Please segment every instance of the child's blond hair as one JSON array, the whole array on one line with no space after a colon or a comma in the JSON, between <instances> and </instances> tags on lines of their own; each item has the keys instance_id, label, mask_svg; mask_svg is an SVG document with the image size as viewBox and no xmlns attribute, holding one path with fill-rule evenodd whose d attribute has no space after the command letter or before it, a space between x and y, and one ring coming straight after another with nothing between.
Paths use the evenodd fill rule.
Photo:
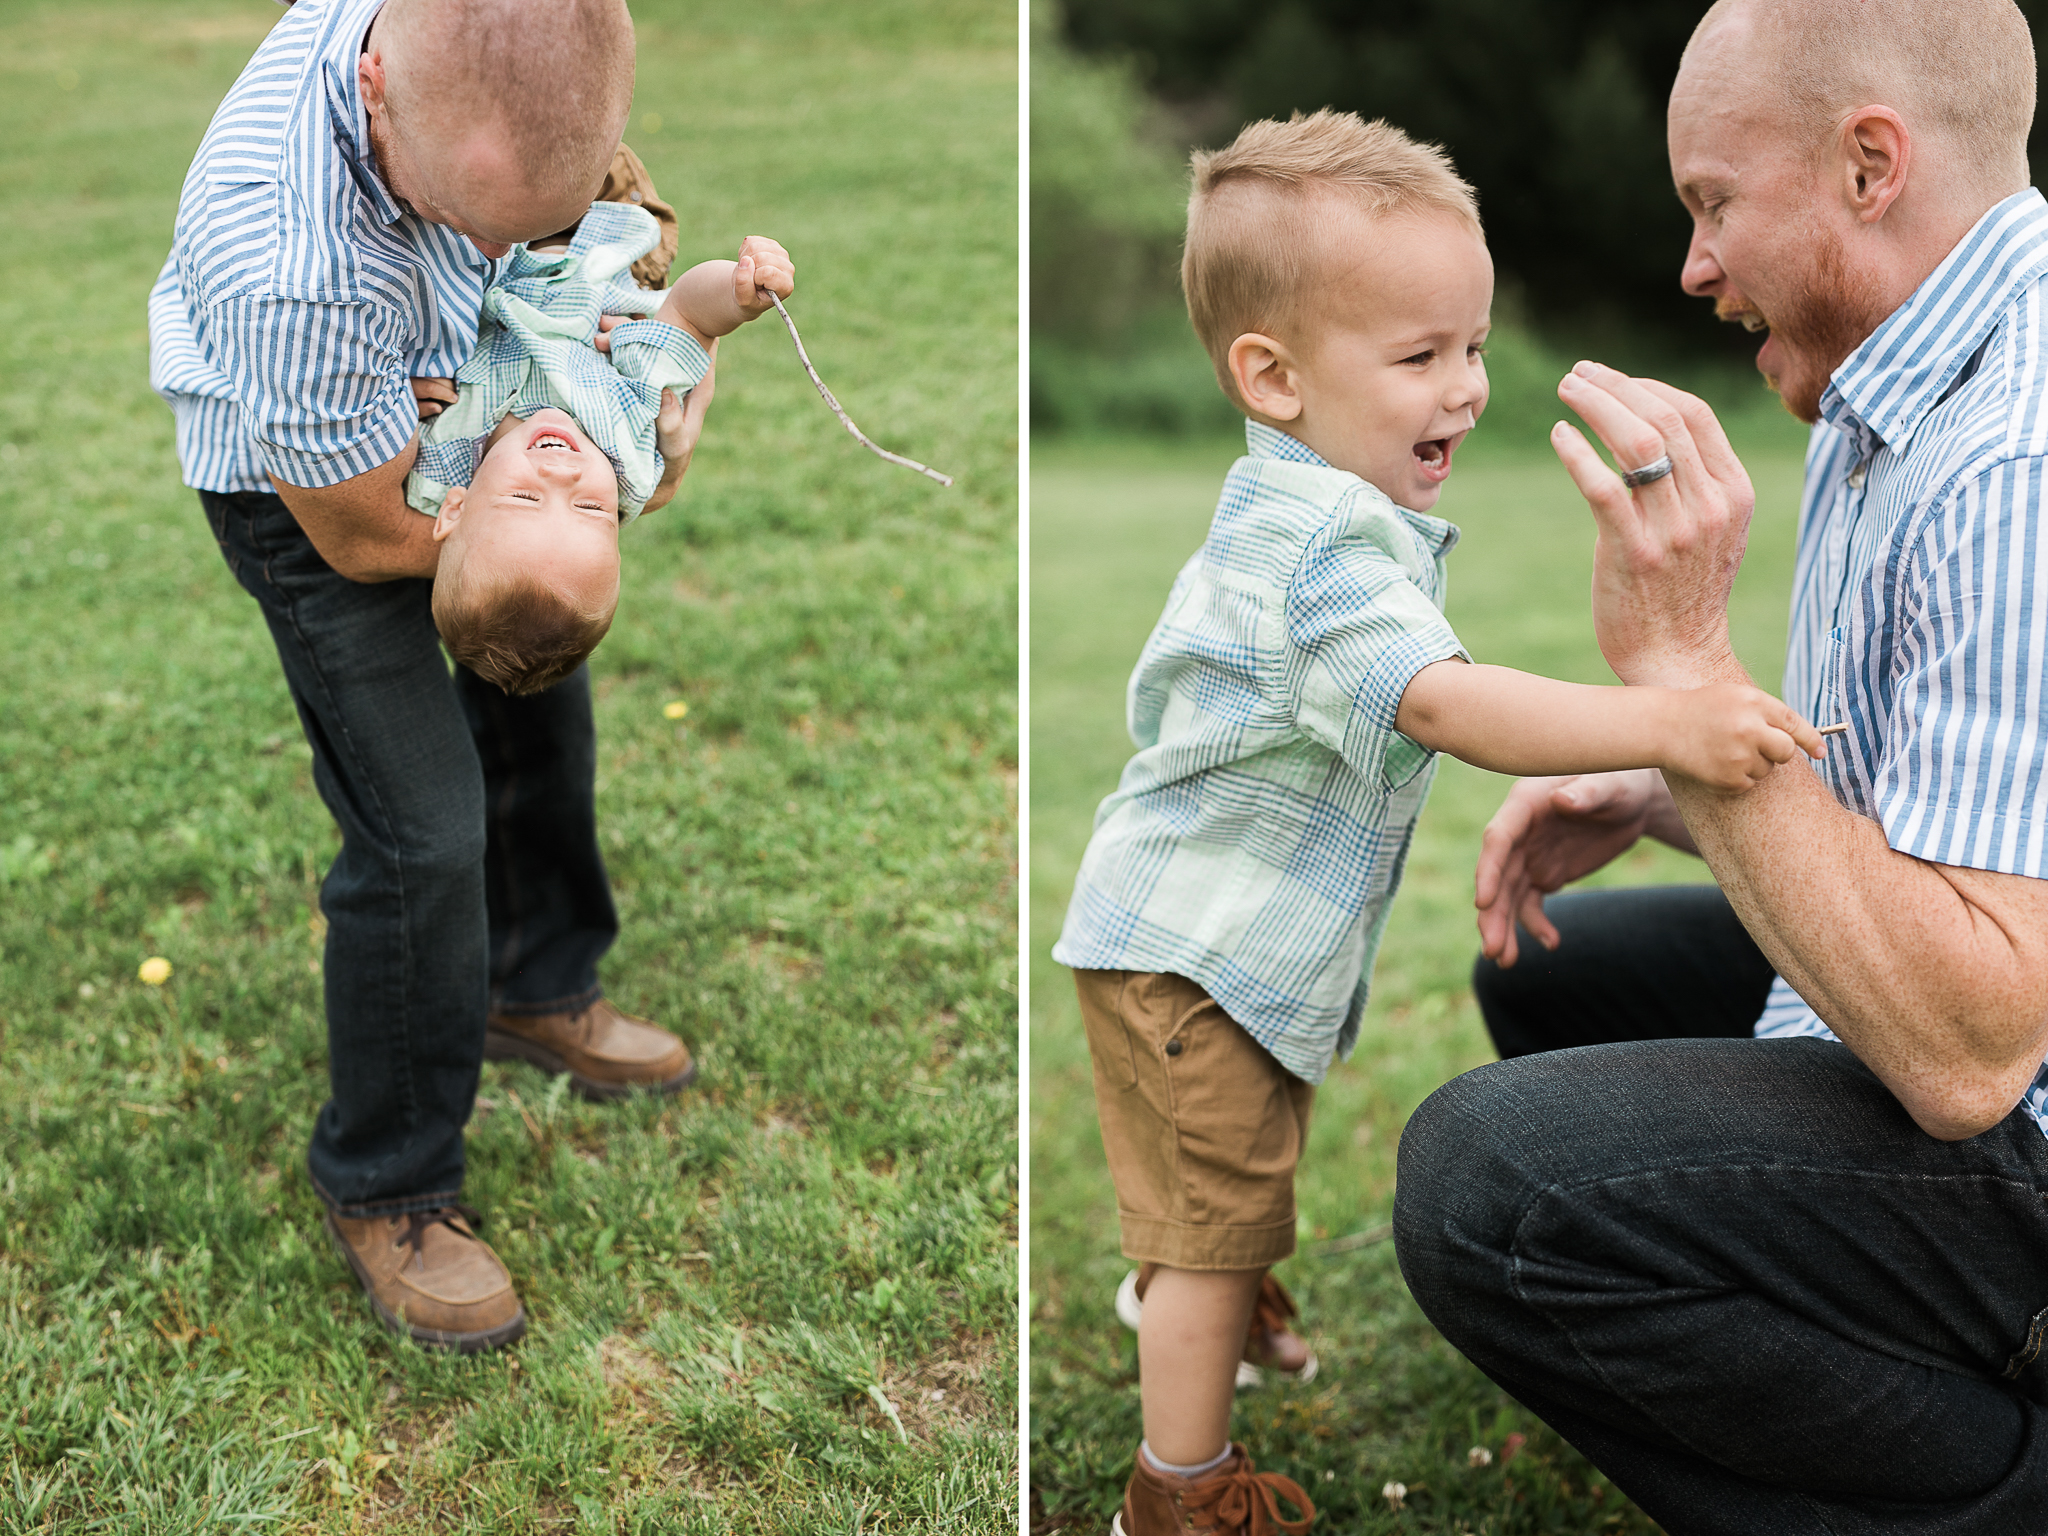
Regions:
<instances>
[{"instance_id":1,"label":"child's blond hair","mask_svg":"<svg viewBox=\"0 0 2048 1536\"><path fill-rule=\"evenodd\" d=\"M1182 276L1191 321L1211 358L1224 393L1243 410L1227 361L1230 346L1239 336L1253 331L1301 346L1307 309L1326 299L1327 242L1317 227L1317 204L1335 197L1374 217L1405 213L1442 213L1481 231L1476 196L1440 147L1418 143L1395 126L1325 108L1307 116L1297 112L1286 122L1269 119L1249 124L1225 149L1194 153Z\"/></svg>"}]
</instances>

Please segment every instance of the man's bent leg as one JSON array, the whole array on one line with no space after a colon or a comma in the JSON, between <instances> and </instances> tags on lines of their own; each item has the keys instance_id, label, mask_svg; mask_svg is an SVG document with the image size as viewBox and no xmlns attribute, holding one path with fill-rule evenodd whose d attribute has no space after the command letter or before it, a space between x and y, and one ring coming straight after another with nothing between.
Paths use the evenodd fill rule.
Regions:
<instances>
[{"instance_id":1,"label":"man's bent leg","mask_svg":"<svg viewBox=\"0 0 2048 1536\"><path fill-rule=\"evenodd\" d=\"M617 935L618 920L594 825L596 749L588 664L540 694L513 696L457 666L456 683L481 764L485 782L491 1007L493 1014L532 1016L579 1012L600 998L597 965Z\"/></svg>"},{"instance_id":2,"label":"man's bent leg","mask_svg":"<svg viewBox=\"0 0 2048 1536\"><path fill-rule=\"evenodd\" d=\"M2048 1529L2048 1391L2038 1337L2048 1314L2048 1144L2024 1114L1967 1143L1928 1138L1846 1048L1832 1042L1691 1040L1598 1046L1491 1064L1448 1084L1419 1109L1402 1137L1395 1226L1402 1271L1428 1317L1474 1362L1573 1441L1672 1534L2018 1533Z\"/></svg>"},{"instance_id":3,"label":"man's bent leg","mask_svg":"<svg viewBox=\"0 0 2048 1536\"><path fill-rule=\"evenodd\" d=\"M1775 979L1773 969L1717 887L1706 885L1580 891L1549 897L1545 910L1563 940L1556 951L1547 951L1520 929L1518 964L1504 969L1482 956L1475 962L1472 979L1476 999L1497 1048L1503 1058L1580 1045L1658 1038L1747 1038Z\"/></svg>"},{"instance_id":4,"label":"man's bent leg","mask_svg":"<svg viewBox=\"0 0 2048 1536\"><path fill-rule=\"evenodd\" d=\"M280 499L266 494L200 495L230 568L264 610L314 758L314 780L342 833L342 848L322 885L321 904L329 925L324 969L332 1096L319 1114L307 1160L322 1198L347 1217L381 1216L446 1207L460 1191L464 1168L462 1134L472 1106L482 1055L486 1001L483 803L477 756L432 623L426 581L353 584L325 565Z\"/></svg>"}]
</instances>

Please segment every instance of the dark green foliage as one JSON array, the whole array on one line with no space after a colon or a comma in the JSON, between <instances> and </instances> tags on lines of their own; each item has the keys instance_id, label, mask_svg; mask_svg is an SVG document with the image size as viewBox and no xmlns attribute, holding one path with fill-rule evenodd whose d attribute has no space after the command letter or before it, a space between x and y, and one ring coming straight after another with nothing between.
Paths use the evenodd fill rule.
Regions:
<instances>
[{"instance_id":1,"label":"dark green foliage","mask_svg":"<svg viewBox=\"0 0 2048 1536\"><path fill-rule=\"evenodd\" d=\"M1192 137L1211 144L1227 141L1245 121L1326 106L1386 118L1421 139L1442 143L1479 192L1490 244L1504 274L1520 285L1538 319L1582 335L1590 323L1613 333L1649 332L1648 343L1696 354L1748 355L1742 334L1714 323L1708 307L1681 294L1676 280L1690 225L1672 190L1665 150L1664 109L1684 46L1707 6L1702 0L1181 0L1091 0L1066 8L1065 36L1085 53L1128 58L1147 87L1178 106ZM2048 0L2028 0L2021 7L2037 31L2048 16ZM2048 126L2037 125L2032 148L2037 164L2048 147Z\"/></svg>"}]
</instances>

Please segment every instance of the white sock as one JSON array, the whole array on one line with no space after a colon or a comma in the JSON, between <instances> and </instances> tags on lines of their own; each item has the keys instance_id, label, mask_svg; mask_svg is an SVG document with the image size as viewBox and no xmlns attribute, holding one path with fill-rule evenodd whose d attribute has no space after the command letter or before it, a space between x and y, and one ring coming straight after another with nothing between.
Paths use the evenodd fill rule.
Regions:
<instances>
[{"instance_id":1,"label":"white sock","mask_svg":"<svg viewBox=\"0 0 2048 1536\"><path fill-rule=\"evenodd\" d=\"M1164 1462L1151 1451L1149 1442L1141 1441L1140 1451L1149 1465L1159 1471L1184 1477L1196 1477L1220 1467L1230 1456L1233 1449L1227 1441L1223 1450L1209 1460L1191 1465L1177 1465Z\"/></svg>"}]
</instances>

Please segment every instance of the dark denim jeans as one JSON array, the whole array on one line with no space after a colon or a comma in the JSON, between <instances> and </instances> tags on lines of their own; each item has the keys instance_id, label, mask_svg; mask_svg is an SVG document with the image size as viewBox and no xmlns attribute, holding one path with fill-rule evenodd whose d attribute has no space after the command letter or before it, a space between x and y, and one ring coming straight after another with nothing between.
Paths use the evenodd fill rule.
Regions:
<instances>
[{"instance_id":1,"label":"dark denim jeans","mask_svg":"<svg viewBox=\"0 0 2048 1536\"><path fill-rule=\"evenodd\" d=\"M487 1011L541 1013L581 1008L600 995L595 968L617 933L617 918L594 830L595 741L587 669L540 695L514 698L446 661L431 619L429 581L354 584L333 572L274 494L199 494L229 568L262 607L313 756L313 780L341 830L343 844L320 889L328 927L324 968L331 1096L316 1119L307 1167L322 1198L346 1215L429 1209L452 1201L464 1178L463 1135L478 1081Z\"/></svg>"},{"instance_id":2,"label":"dark denim jeans","mask_svg":"<svg viewBox=\"0 0 2048 1536\"><path fill-rule=\"evenodd\" d=\"M1674 1536L2038 1533L2048 1531L2048 1367L2048 1140L2023 1113L1964 1143L1929 1138L1843 1045L1825 1041L1744 1039L1770 973L1715 890L1680 896L1621 890L1553 899L1563 947L1524 975L1482 967L1479 993L1491 1027L1531 1053L1480 1068L1439 1089L1413 1116L1401 1142L1394 1232L1404 1274L1427 1316L1484 1371L1577 1446ZM1545 1037L1578 1047L1541 1051Z\"/></svg>"}]
</instances>

